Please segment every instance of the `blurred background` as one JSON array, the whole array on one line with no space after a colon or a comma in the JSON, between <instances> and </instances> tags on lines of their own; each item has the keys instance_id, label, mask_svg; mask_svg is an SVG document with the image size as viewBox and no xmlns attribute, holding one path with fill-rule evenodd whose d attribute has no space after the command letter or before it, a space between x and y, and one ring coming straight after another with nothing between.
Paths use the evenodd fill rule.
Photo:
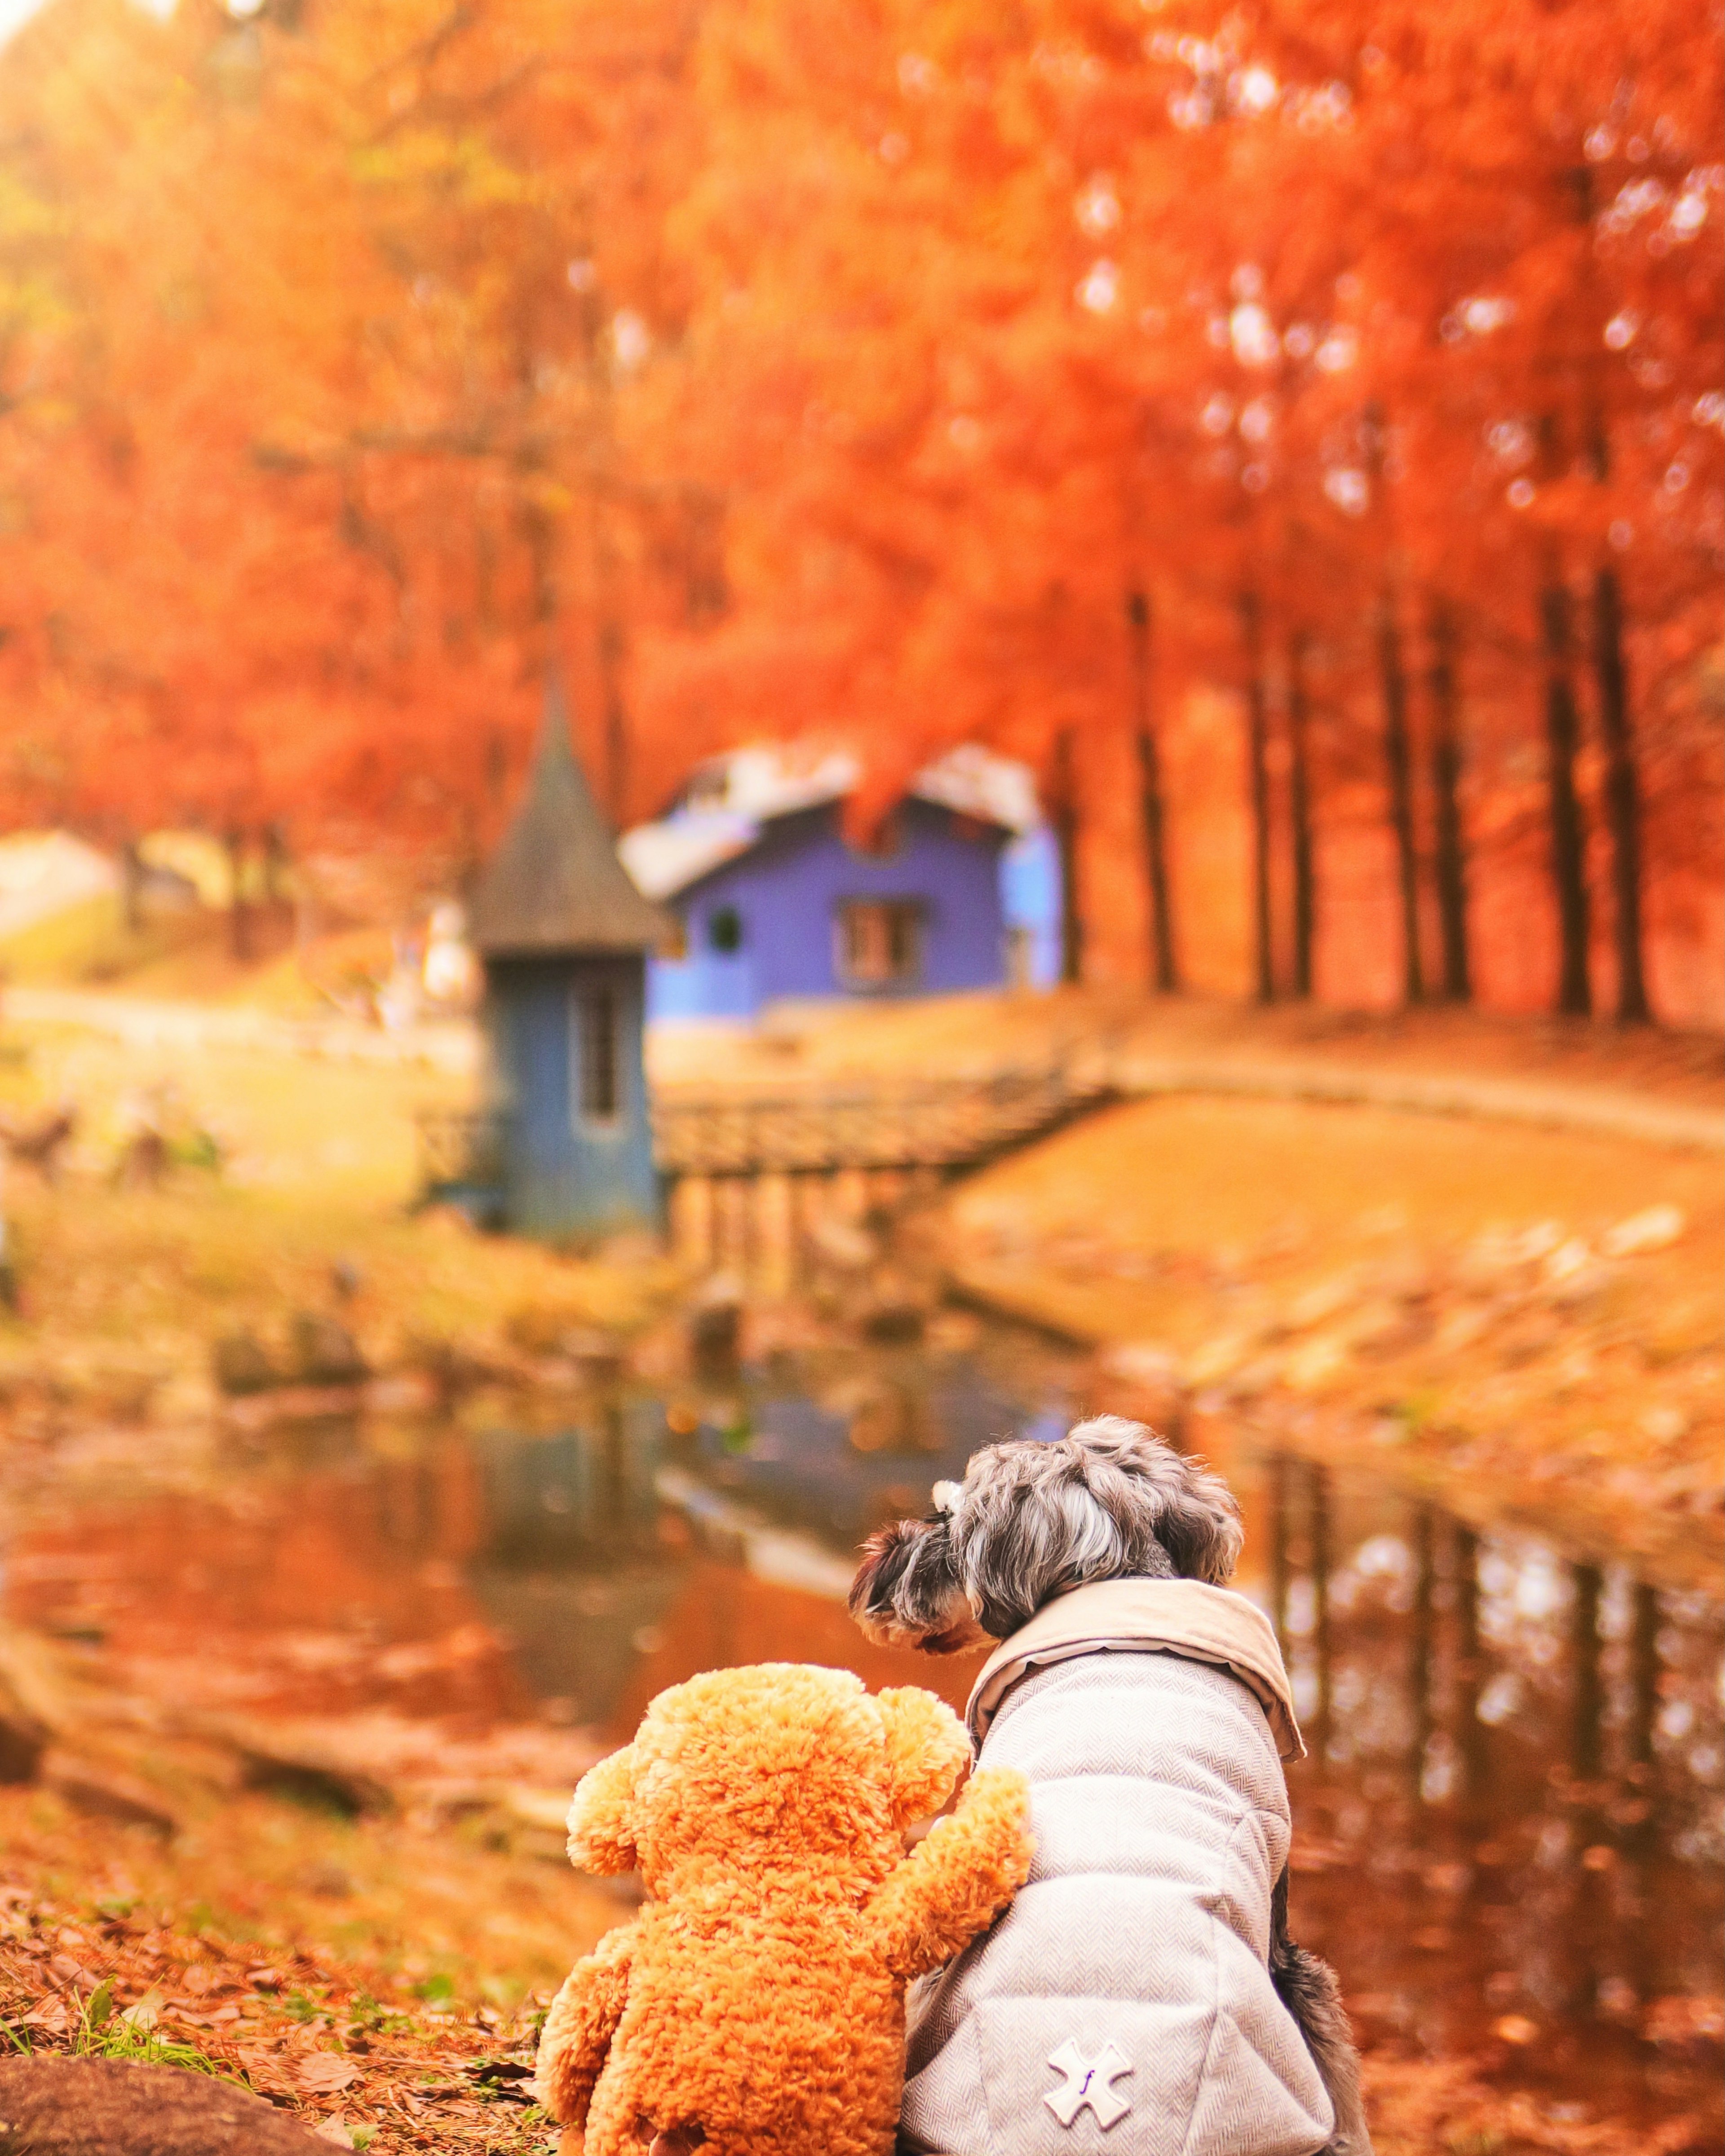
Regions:
<instances>
[{"instance_id":1,"label":"blurred background","mask_svg":"<svg viewBox=\"0 0 1725 2156\"><path fill-rule=\"evenodd\" d=\"M841 1606L857 1543L991 1439L1122 1410L1214 1460L1246 1507L1242 1585L1280 1629L1313 1753L1295 1773L1294 1923L1341 1971L1384 2151L1676 2156L1719 2146L1725 1745L1720 1151L1725 1145L1725 203L1719 21L1690 4L1032 0L1017 8L765 0L3 0L0 51L0 2028L13 2048L157 2059L237 2076L344 2147L547 2149L527 2063L550 1991L635 1891L571 1875L560 1851L567 1789L667 1682L725 1661L820 1659L963 1698L975 1667L867 1648Z\"/></svg>"}]
</instances>

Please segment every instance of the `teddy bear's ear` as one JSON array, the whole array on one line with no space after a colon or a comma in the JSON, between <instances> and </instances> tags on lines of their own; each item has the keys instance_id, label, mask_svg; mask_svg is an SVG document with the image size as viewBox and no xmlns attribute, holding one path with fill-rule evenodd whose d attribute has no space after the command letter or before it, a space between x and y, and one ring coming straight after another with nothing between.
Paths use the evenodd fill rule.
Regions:
<instances>
[{"instance_id":1,"label":"teddy bear's ear","mask_svg":"<svg viewBox=\"0 0 1725 2156\"><path fill-rule=\"evenodd\" d=\"M896 1822L901 1826L938 1811L951 1794L970 1757L970 1747L958 1718L943 1702L917 1686L886 1689L876 1697L885 1727L891 1799Z\"/></svg>"},{"instance_id":2,"label":"teddy bear's ear","mask_svg":"<svg viewBox=\"0 0 1725 2156\"><path fill-rule=\"evenodd\" d=\"M567 1816L569 1859L577 1867L598 1874L624 1873L638 1868L633 1822L636 1754L633 1744L614 1753L589 1770L577 1786Z\"/></svg>"}]
</instances>

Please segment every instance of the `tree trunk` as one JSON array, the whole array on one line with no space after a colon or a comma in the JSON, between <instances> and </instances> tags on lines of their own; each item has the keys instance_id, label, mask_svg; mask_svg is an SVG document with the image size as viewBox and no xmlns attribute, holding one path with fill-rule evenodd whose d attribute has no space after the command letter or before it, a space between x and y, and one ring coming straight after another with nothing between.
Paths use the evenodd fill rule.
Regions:
<instances>
[{"instance_id":1,"label":"tree trunk","mask_svg":"<svg viewBox=\"0 0 1725 2156\"><path fill-rule=\"evenodd\" d=\"M1078 886L1078 820L1072 729L1063 726L1055 737L1054 762L1053 813L1059 862L1061 911L1060 936L1060 978L1063 983L1077 984L1082 978L1084 936Z\"/></svg>"},{"instance_id":2,"label":"tree trunk","mask_svg":"<svg viewBox=\"0 0 1725 2156\"><path fill-rule=\"evenodd\" d=\"M1253 906L1255 990L1260 1003L1271 1003L1275 997L1271 886L1271 834L1267 747L1267 693L1265 675L1260 605L1255 592L1241 593L1237 604L1245 653L1250 794L1253 839Z\"/></svg>"},{"instance_id":3,"label":"tree trunk","mask_svg":"<svg viewBox=\"0 0 1725 2156\"><path fill-rule=\"evenodd\" d=\"M624 639L621 625L608 609L600 624L598 643L603 690L608 805L614 826L620 830L625 820L629 778L627 720L621 682Z\"/></svg>"},{"instance_id":4,"label":"tree trunk","mask_svg":"<svg viewBox=\"0 0 1725 2156\"><path fill-rule=\"evenodd\" d=\"M1153 720L1149 680L1150 609L1146 594L1135 589L1127 594L1127 615L1132 640L1135 701L1135 740L1139 768L1141 815L1148 900L1152 985L1159 992L1170 993L1178 988L1166 849L1166 815L1159 742Z\"/></svg>"},{"instance_id":5,"label":"tree trunk","mask_svg":"<svg viewBox=\"0 0 1725 2156\"><path fill-rule=\"evenodd\" d=\"M130 837L124 841L120 850L123 925L128 933L136 935L143 927L142 896L145 872L136 839Z\"/></svg>"},{"instance_id":6,"label":"tree trunk","mask_svg":"<svg viewBox=\"0 0 1725 2156\"><path fill-rule=\"evenodd\" d=\"M1579 719L1573 685L1570 598L1554 557L1548 561L1540 603L1542 639L1545 665L1545 720L1548 759L1547 782L1552 874L1558 916L1560 958L1557 1009L1563 1014L1589 1015L1592 1007L1589 974L1589 902L1585 875L1584 833L1574 768L1579 742Z\"/></svg>"},{"instance_id":7,"label":"tree trunk","mask_svg":"<svg viewBox=\"0 0 1725 2156\"><path fill-rule=\"evenodd\" d=\"M1420 950L1418 857L1414 829L1406 678L1393 598L1387 591L1380 600L1377 625L1377 644L1384 724L1384 744L1390 800L1391 823L1395 844L1403 952L1404 996L1409 1004L1423 1000L1424 983Z\"/></svg>"},{"instance_id":8,"label":"tree trunk","mask_svg":"<svg viewBox=\"0 0 1725 2156\"><path fill-rule=\"evenodd\" d=\"M1430 768L1435 808L1435 875L1441 940L1444 996L1456 1002L1471 999L1466 844L1461 814L1459 792L1462 764L1453 617L1447 605L1440 599L1433 603L1430 622L1430 658L1427 681L1432 723Z\"/></svg>"},{"instance_id":9,"label":"tree trunk","mask_svg":"<svg viewBox=\"0 0 1725 2156\"><path fill-rule=\"evenodd\" d=\"M272 820L264 826L263 834L263 860L264 896L272 907L279 906L287 896L286 876L288 850L283 827L280 821Z\"/></svg>"},{"instance_id":10,"label":"tree trunk","mask_svg":"<svg viewBox=\"0 0 1725 2156\"><path fill-rule=\"evenodd\" d=\"M1316 920L1316 890L1308 758L1309 701L1306 671L1307 641L1303 632L1296 632L1290 640L1288 704L1290 762L1289 798L1293 875L1293 985L1296 996L1307 998L1312 994Z\"/></svg>"},{"instance_id":11,"label":"tree trunk","mask_svg":"<svg viewBox=\"0 0 1725 2156\"><path fill-rule=\"evenodd\" d=\"M231 955L240 963L248 963L253 956L250 913L244 883L245 855L245 835L242 829L232 828L224 835L229 878L229 942Z\"/></svg>"},{"instance_id":12,"label":"tree trunk","mask_svg":"<svg viewBox=\"0 0 1725 2156\"><path fill-rule=\"evenodd\" d=\"M1643 959L1642 870L1640 791L1631 730L1626 671L1623 652L1621 593L1615 570L1604 565L1595 573L1593 597L1594 664L1601 728L1606 757L1604 803L1612 848L1615 946L1617 965L1616 1015L1620 1023L1645 1023L1651 1019Z\"/></svg>"}]
</instances>

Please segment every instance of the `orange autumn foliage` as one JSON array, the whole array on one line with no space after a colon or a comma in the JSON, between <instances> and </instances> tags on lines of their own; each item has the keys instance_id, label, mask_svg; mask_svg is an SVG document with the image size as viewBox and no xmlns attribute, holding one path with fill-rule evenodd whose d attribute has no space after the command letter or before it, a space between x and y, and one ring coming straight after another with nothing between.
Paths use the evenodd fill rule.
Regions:
<instances>
[{"instance_id":1,"label":"orange autumn foliage","mask_svg":"<svg viewBox=\"0 0 1725 2156\"><path fill-rule=\"evenodd\" d=\"M457 875L493 834L530 735L539 667L556 649L573 680L588 762L619 818L652 812L697 757L737 739L819 728L866 748L870 810L933 749L975 736L1036 763L1069 844L1076 968L1107 975L1379 1002L1430 993L1720 1021L1721 555L1725 544L1717 12L1667 0L1026 0L1015 9L851 0L814 13L783 0L494 0L452 13L427 0L270 0L252 14L186 0L166 23L120 0L53 0L0 56L0 771L11 812L123 836L162 819L283 831L297 845L384 832Z\"/></svg>"}]
</instances>

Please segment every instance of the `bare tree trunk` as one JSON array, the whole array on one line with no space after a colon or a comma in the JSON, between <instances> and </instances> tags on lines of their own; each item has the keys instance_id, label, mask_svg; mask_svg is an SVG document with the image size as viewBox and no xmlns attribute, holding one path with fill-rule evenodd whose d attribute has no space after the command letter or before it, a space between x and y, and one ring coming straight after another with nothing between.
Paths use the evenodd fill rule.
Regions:
<instances>
[{"instance_id":1,"label":"bare tree trunk","mask_svg":"<svg viewBox=\"0 0 1725 2156\"><path fill-rule=\"evenodd\" d=\"M627 715L623 696L621 677L624 639L621 625L608 606L600 623L598 644L603 687L607 798L613 826L621 829L626 815L629 783Z\"/></svg>"},{"instance_id":2,"label":"bare tree trunk","mask_svg":"<svg viewBox=\"0 0 1725 2156\"><path fill-rule=\"evenodd\" d=\"M244 882L246 839L243 829L233 826L223 834L229 875L229 942L231 955L240 963L248 963L252 956L251 916Z\"/></svg>"},{"instance_id":3,"label":"bare tree trunk","mask_svg":"<svg viewBox=\"0 0 1725 2156\"><path fill-rule=\"evenodd\" d=\"M1441 939L1443 994L1450 1000L1468 1001L1471 996L1466 845L1460 808L1460 781L1462 765L1454 620L1447 603L1440 598L1433 603L1430 620L1430 664L1426 680L1432 721L1430 769L1435 808L1435 875Z\"/></svg>"},{"instance_id":4,"label":"bare tree trunk","mask_svg":"<svg viewBox=\"0 0 1725 2156\"><path fill-rule=\"evenodd\" d=\"M1062 983L1074 985L1082 980L1084 933L1079 901L1078 866L1078 819L1072 728L1062 727L1055 737L1054 758L1053 811L1059 862L1061 908L1060 942Z\"/></svg>"},{"instance_id":5,"label":"bare tree trunk","mask_svg":"<svg viewBox=\"0 0 1725 2156\"><path fill-rule=\"evenodd\" d=\"M1595 569L1592 594L1592 655L1605 763L1604 806L1612 854L1613 936L1617 977L1616 1015L1620 1024L1645 1023L1651 1017L1644 964L1643 870L1640 794L1622 634L1622 594L1616 572L1606 561ZM1579 358L1582 431L1591 476L1603 487L1611 474L1611 443L1600 369L1604 355L1596 338ZM1595 217L1594 174L1584 163L1565 174L1576 223L1590 230Z\"/></svg>"},{"instance_id":6,"label":"bare tree trunk","mask_svg":"<svg viewBox=\"0 0 1725 2156\"><path fill-rule=\"evenodd\" d=\"M1153 722L1150 692L1150 612L1147 594L1135 588L1127 595L1127 616L1132 640L1135 699L1135 738L1140 778L1140 803L1149 906L1152 984L1158 992L1170 993L1178 988L1166 849L1166 819L1159 739Z\"/></svg>"},{"instance_id":7,"label":"bare tree trunk","mask_svg":"<svg viewBox=\"0 0 1725 2156\"><path fill-rule=\"evenodd\" d=\"M1406 1002L1415 1004L1424 998L1419 911L1419 865L1414 828L1406 678L1393 596L1386 590L1380 601L1377 623L1377 646L1384 723L1384 743L1390 799L1391 824L1395 844L1403 952L1404 996Z\"/></svg>"},{"instance_id":8,"label":"bare tree trunk","mask_svg":"<svg viewBox=\"0 0 1725 2156\"><path fill-rule=\"evenodd\" d=\"M279 905L286 896L285 873L289 859L287 844L282 824L279 821L272 820L263 828L263 851L264 896L272 906Z\"/></svg>"},{"instance_id":9,"label":"bare tree trunk","mask_svg":"<svg viewBox=\"0 0 1725 2156\"><path fill-rule=\"evenodd\" d=\"M1589 973L1589 903L1585 876L1584 832L1574 767L1579 742L1579 717L1574 690L1570 598L1554 556L1548 559L1540 599L1541 632L1545 667L1545 716L1548 801L1553 880L1558 914L1560 961L1557 1009L1563 1014L1588 1015L1592 1007Z\"/></svg>"},{"instance_id":10,"label":"bare tree trunk","mask_svg":"<svg viewBox=\"0 0 1725 2156\"><path fill-rule=\"evenodd\" d=\"M1238 608L1245 652L1250 793L1253 837L1253 910L1256 997L1260 1003L1271 1003L1275 997L1271 886L1271 835L1267 748L1267 693L1265 675L1261 611L1257 594L1249 591L1239 595Z\"/></svg>"},{"instance_id":11,"label":"bare tree trunk","mask_svg":"<svg viewBox=\"0 0 1725 2156\"><path fill-rule=\"evenodd\" d=\"M1289 640L1288 719L1290 759L1289 798L1293 875L1293 988L1296 997L1309 998L1313 988L1317 898L1311 808L1308 746L1310 708L1306 670L1307 639L1303 631L1296 631Z\"/></svg>"},{"instance_id":12,"label":"bare tree trunk","mask_svg":"<svg viewBox=\"0 0 1725 2156\"><path fill-rule=\"evenodd\" d=\"M120 860L123 923L128 933L136 935L143 927L142 896L145 870L136 837L127 837L120 849Z\"/></svg>"},{"instance_id":13,"label":"bare tree trunk","mask_svg":"<svg viewBox=\"0 0 1725 2156\"><path fill-rule=\"evenodd\" d=\"M1620 1023L1646 1023L1651 1016L1645 979L1642 906L1643 876L1640 790L1630 721L1626 669L1623 654L1621 593L1615 571L1605 565L1596 571L1593 595L1594 654L1601 729L1606 756L1604 805L1612 844L1614 939L1617 964L1616 1016Z\"/></svg>"}]
</instances>

